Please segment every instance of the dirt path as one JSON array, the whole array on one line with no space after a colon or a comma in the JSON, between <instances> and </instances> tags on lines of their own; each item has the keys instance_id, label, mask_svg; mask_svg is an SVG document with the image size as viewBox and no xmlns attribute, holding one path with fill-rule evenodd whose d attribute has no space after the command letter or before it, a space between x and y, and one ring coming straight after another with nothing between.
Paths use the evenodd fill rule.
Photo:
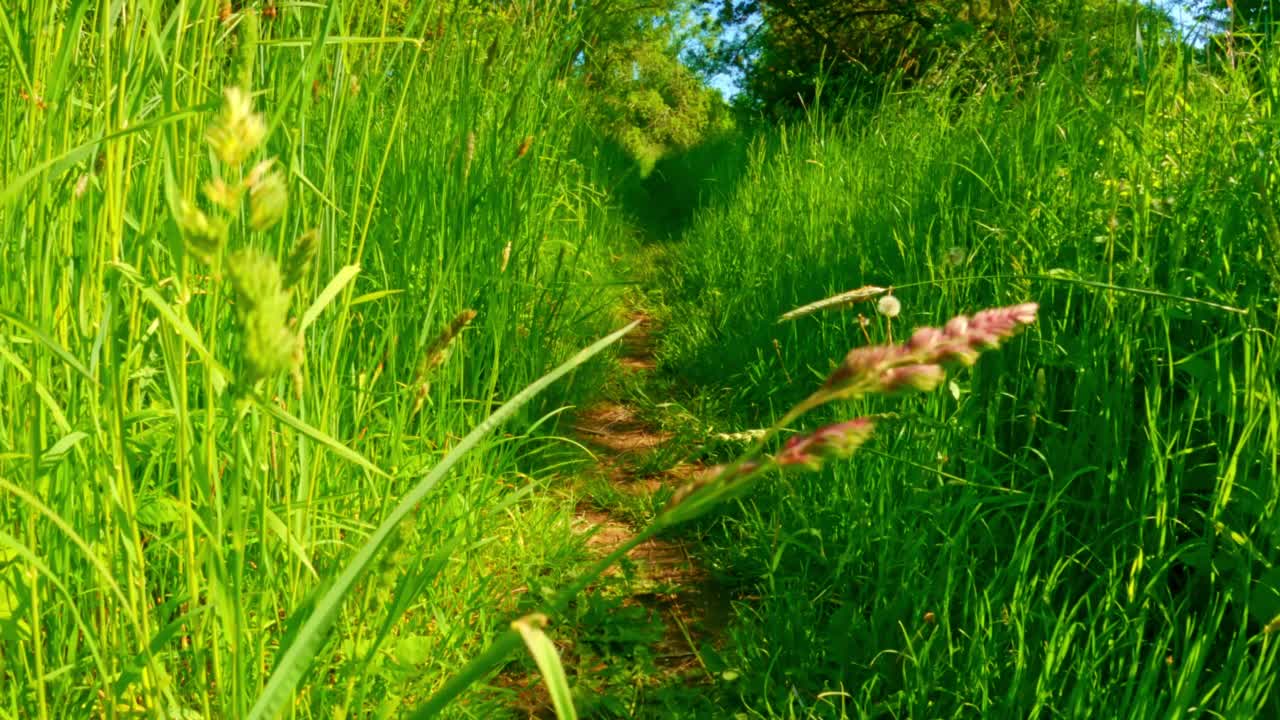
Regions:
<instances>
[{"instance_id":1,"label":"dirt path","mask_svg":"<svg viewBox=\"0 0 1280 720\"><path fill-rule=\"evenodd\" d=\"M616 679L625 677L632 684L626 692L636 693L636 677L642 678L640 684L656 693L662 688L697 686L714 679L701 660L699 649L716 642L729 617L729 600L694 557L685 539L660 537L647 540L628 553L626 562L613 566L593 591L608 599L607 638L624 638L622 651L591 654L589 661L580 645L566 646L566 663L579 678L579 685L608 695ZM665 462L674 437L646 420L639 409L623 400L602 400L577 412L571 424L575 437L592 450L595 460L578 475L585 489L593 484L642 505L666 487L674 489L701 470L694 464ZM626 511L588 491L575 510L574 531L582 536L592 560L609 554L638 534ZM629 318L642 322L623 342L617 363L639 383L655 370L653 320L637 311ZM530 717L554 718L539 687L536 700L523 692L522 710Z\"/></svg>"},{"instance_id":2,"label":"dirt path","mask_svg":"<svg viewBox=\"0 0 1280 720\"><path fill-rule=\"evenodd\" d=\"M664 637L654 651L667 673L701 672L696 643L708 641L722 627L729 611L721 593L704 568L692 556L685 540L657 537L640 544L627 555L635 565L630 599L658 613L664 627ZM701 470L683 462L649 475L638 467L648 454L660 451L674 438L642 419L634 408L615 402L603 402L584 409L577 417L573 429L581 441L597 450L596 472L608 478L615 488L626 494L651 496L666 487L676 488ZM606 555L636 535L631 523L611 511L581 504L575 520L576 530L587 535L586 545L596 557ZM638 312L630 318L642 323L624 342L618 363L632 373L652 373L655 367L652 319Z\"/></svg>"}]
</instances>

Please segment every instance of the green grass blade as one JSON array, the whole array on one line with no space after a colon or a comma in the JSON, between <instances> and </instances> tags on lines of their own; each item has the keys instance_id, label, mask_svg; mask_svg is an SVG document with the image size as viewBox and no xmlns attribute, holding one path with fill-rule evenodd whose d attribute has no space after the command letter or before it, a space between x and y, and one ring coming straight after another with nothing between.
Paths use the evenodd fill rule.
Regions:
<instances>
[{"instance_id":1,"label":"green grass blade","mask_svg":"<svg viewBox=\"0 0 1280 720\"><path fill-rule=\"evenodd\" d=\"M197 108L180 110L170 114L141 122L126 129L96 137L73 147L36 165L11 181L0 192L0 206L8 205L30 183L45 173L51 171L55 173L91 157L95 151L104 144L127 136L139 134L202 115L209 108Z\"/></svg>"},{"instance_id":2,"label":"green grass blade","mask_svg":"<svg viewBox=\"0 0 1280 720\"><path fill-rule=\"evenodd\" d=\"M369 460L326 433L296 417L279 407L271 401L255 396L255 404L270 416L327 447L341 457L380 477L389 478L389 474Z\"/></svg>"},{"instance_id":3,"label":"green grass blade","mask_svg":"<svg viewBox=\"0 0 1280 720\"><path fill-rule=\"evenodd\" d=\"M42 332L33 325L20 317L0 310L0 317L8 321L25 332L56 355L64 362L91 382L96 382L88 368L52 338Z\"/></svg>"},{"instance_id":4,"label":"green grass blade","mask_svg":"<svg viewBox=\"0 0 1280 720\"><path fill-rule=\"evenodd\" d=\"M359 273L361 268L356 263L344 267L334 276L310 306L304 313L300 322L299 330L304 331L316 320L323 311Z\"/></svg>"},{"instance_id":5,"label":"green grass blade","mask_svg":"<svg viewBox=\"0 0 1280 720\"><path fill-rule=\"evenodd\" d=\"M545 616L536 614L521 618L512 623L512 627L519 633L540 671L547 686L557 717L561 720L577 720L577 714L572 701L571 693L565 671L556 647L544 630L547 620Z\"/></svg>"},{"instance_id":6,"label":"green grass blade","mask_svg":"<svg viewBox=\"0 0 1280 720\"><path fill-rule=\"evenodd\" d=\"M226 384L231 374L229 370L219 363L209 350L197 330L186 320L180 316L155 288L145 283L140 273L127 263L116 262L111 265L139 289L143 299L159 312L161 316L210 367L213 371L214 375L222 385Z\"/></svg>"}]
</instances>

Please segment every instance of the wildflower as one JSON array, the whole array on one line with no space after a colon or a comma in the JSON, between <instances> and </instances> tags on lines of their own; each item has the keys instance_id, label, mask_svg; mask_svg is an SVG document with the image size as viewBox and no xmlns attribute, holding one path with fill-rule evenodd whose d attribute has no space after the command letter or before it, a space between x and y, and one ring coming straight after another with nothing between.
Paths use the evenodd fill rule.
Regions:
<instances>
[{"instance_id":1,"label":"wildflower","mask_svg":"<svg viewBox=\"0 0 1280 720\"><path fill-rule=\"evenodd\" d=\"M253 152L259 147L266 135L266 124L262 117L253 111L251 98L245 91L237 87L229 87L224 92L224 104L221 112L214 124L208 130L206 138L218 159L228 165L239 165Z\"/></svg>"}]
</instances>

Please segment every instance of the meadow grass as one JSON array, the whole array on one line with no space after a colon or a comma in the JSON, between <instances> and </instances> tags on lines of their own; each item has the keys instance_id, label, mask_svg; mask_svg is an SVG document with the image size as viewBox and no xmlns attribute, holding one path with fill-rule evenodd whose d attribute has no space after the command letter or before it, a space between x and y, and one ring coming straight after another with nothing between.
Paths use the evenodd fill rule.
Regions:
<instances>
[{"instance_id":1,"label":"meadow grass","mask_svg":"<svg viewBox=\"0 0 1280 720\"><path fill-rule=\"evenodd\" d=\"M891 93L876 112L827 113L819 104L803 122L717 134L642 178L584 118L573 62L587 28L570 3L368 3L74 2L0 6L0 115L8 132L0 164L0 717L497 717L514 705L504 691L471 692L527 647L562 717L572 717L566 676L542 614L607 624L615 606L592 604L593 580L637 543L684 522L702 542L704 562L739 600L723 644L699 649L714 683L675 695L664 711L757 717L1280 716L1276 641L1280 608L1280 356L1276 346L1280 229L1273 211L1277 58L1262 51L1227 69L1158 39L1067 53L1034 81ZM727 463L716 480L627 508L649 522L628 543L586 566L570 525L574 500L555 478L571 469L558 411L612 383L590 359L619 337L618 305L629 264L659 259L645 308L660 318L664 377L646 401L692 449ZM984 307L1039 302L1039 323L931 394L895 399L813 396L847 351ZM867 284L889 289L902 307L891 320L870 302L778 322L790 310ZM822 423L866 415L877 429L869 440L860 422L807 433L797 404ZM229 88L245 91L246 107L228 119ZM858 461L818 463L863 444ZM664 244L661 252L635 247L637 233ZM774 456L768 438L798 431Z\"/></svg>"},{"instance_id":2,"label":"meadow grass","mask_svg":"<svg viewBox=\"0 0 1280 720\"><path fill-rule=\"evenodd\" d=\"M505 401L614 325L609 257L630 242L598 185L604 173L566 78L578 20L562 2L462 8L453 3L231 4L157 1L140 3L28 2L0 9L0 106L7 137L0 164L0 568L0 715L8 717L239 717L270 710L261 700L272 672L298 682L277 698L292 717L396 716L425 699L497 627L506 627L519 593L554 579L574 558L568 505L529 474L555 440L555 410L581 393L572 382L516 410L506 434L484 437L436 486L418 481ZM288 334L306 334L296 381L255 361L253 305L241 291L245 273L288 259L300 237L312 237L314 260L292 268ZM279 224L234 206L220 252L193 242L191 207L215 215L202 187L216 176L235 186L258 158L276 157L288 201ZM239 165L212 151L205 135L231 87L243 87L264 119L265 142ZM324 603L360 547L385 550L334 605ZM378 546L370 535L407 490L431 490ZM278 664L299 637L311 638L315 659L281 671ZM432 344L457 316L476 313L449 344ZM304 621L332 611L333 631L309 634ZM236 265L229 252L252 247L268 259ZM476 699L456 712L482 718L497 712Z\"/></svg>"},{"instance_id":3,"label":"meadow grass","mask_svg":"<svg viewBox=\"0 0 1280 720\"><path fill-rule=\"evenodd\" d=\"M1038 301L1041 320L1026 336L949 381L943 392L895 403L861 400L829 418L889 412L857 461L766 483L701 528L707 562L741 598L731 640L717 661L741 677L730 690L753 717L1267 717L1278 714L1276 620L1280 615L1280 351L1276 343L1279 231L1274 218L1275 55L1259 54L1235 70L1201 62L1179 45L1150 38L1125 56L1103 60L1078 47L1032 82L987 85L974 95L935 88L893 94L875 114L814 111L801 121L743 134L718 165L657 164L656 173L705 172L711 191L672 250L662 367L691 384L685 404L719 427L766 427L809 392L847 349L979 307ZM780 322L791 309L867 285L890 288L903 309L891 324L872 301Z\"/></svg>"}]
</instances>

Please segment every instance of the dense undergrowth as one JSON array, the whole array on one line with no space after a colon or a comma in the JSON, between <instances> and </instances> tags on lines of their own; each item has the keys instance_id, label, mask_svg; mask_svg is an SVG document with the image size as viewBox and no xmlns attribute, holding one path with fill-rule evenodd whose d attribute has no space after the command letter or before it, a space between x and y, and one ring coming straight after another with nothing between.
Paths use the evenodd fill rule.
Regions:
<instances>
[{"instance_id":1,"label":"dense undergrowth","mask_svg":"<svg viewBox=\"0 0 1280 720\"><path fill-rule=\"evenodd\" d=\"M766 426L812 388L846 350L975 308L1028 301L1041 303L1041 322L1026 337L951 382L945 392L892 405L869 401L844 410L843 416L892 411L858 462L772 483L702 530L710 561L743 598L728 661L744 671L743 700L762 716L938 717L1269 716L1278 713L1276 619L1280 614L1280 348L1276 345L1280 233L1275 217L1277 60L1271 53L1249 57L1235 70L1196 60L1177 43L1146 40L1113 66L1070 52L1034 82L987 86L975 95L948 94L946 86L891 96L873 115L816 109L796 122L722 141L722 151L698 164L674 157L655 172L707 178L700 211L674 205L665 215L688 223L672 250L663 367L688 385L684 407L706 425L742 429ZM893 321L877 313L875 301L780 323L790 309L866 284L891 289L904 309Z\"/></svg>"}]
</instances>

